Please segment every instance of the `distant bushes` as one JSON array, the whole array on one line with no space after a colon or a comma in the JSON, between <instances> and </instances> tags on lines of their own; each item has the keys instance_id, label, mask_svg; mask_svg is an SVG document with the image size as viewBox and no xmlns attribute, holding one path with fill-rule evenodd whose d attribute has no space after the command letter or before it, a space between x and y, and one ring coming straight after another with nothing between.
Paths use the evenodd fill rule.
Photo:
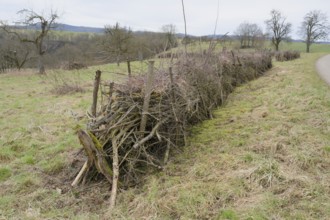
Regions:
<instances>
[{"instance_id":1,"label":"distant bushes","mask_svg":"<svg viewBox=\"0 0 330 220\"><path fill-rule=\"evenodd\" d=\"M300 52L298 51L281 51L279 52L275 52L274 56L277 62L278 61L282 62L284 61L288 61L300 58Z\"/></svg>"},{"instance_id":2,"label":"distant bushes","mask_svg":"<svg viewBox=\"0 0 330 220\"><path fill-rule=\"evenodd\" d=\"M73 62L67 62L62 64L62 69L69 70L78 70L87 68L87 65L83 64L85 63Z\"/></svg>"}]
</instances>

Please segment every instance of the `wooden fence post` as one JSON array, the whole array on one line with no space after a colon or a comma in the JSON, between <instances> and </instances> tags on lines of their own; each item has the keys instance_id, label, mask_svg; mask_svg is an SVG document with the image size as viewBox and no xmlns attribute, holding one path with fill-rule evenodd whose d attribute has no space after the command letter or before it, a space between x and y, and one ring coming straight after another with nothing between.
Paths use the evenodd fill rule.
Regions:
<instances>
[{"instance_id":1,"label":"wooden fence post","mask_svg":"<svg viewBox=\"0 0 330 220\"><path fill-rule=\"evenodd\" d=\"M177 145L177 140L179 133L179 126L178 122L177 113L176 98L174 88L175 90L174 83L174 79L173 74L172 67L169 67L169 72L171 87L171 101L172 109L175 119L175 124L176 129L175 134L174 140L175 138L175 145ZM167 164L168 161L171 144L170 141L168 141L165 153L164 160L164 164Z\"/></svg>"},{"instance_id":2,"label":"wooden fence post","mask_svg":"<svg viewBox=\"0 0 330 220\"><path fill-rule=\"evenodd\" d=\"M129 78L131 78L131 68L130 61L131 60L127 59L127 63L128 73Z\"/></svg>"},{"instance_id":3,"label":"wooden fence post","mask_svg":"<svg viewBox=\"0 0 330 220\"><path fill-rule=\"evenodd\" d=\"M97 69L94 82L93 97L93 101L91 109L91 113L93 117L97 117L96 116L97 105L98 93L100 82L101 76L101 72L102 71L98 70Z\"/></svg>"},{"instance_id":4,"label":"wooden fence post","mask_svg":"<svg viewBox=\"0 0 330 220\"><path fill-rule=\"evenodd\" d=\"M112 101L114 86L114 82L110 82L109 87L109 100L108 98L109 102L107 108L107 112L110 112L111 110Z\"/></svg>"},{"instance_id":5,"label":"wooden fence post","mask_svg":"<svg viewBox=\"0 0 330 220\"><path fill-rule=\"evenodd\" d=\"M147 117L149 106L150 98L152 90L152 86L154 79L154 61L149 61L148 68L148 72L146 86L145 90L143 106L142 111L142 115L140 127L140 131L141 133L145 132L146 125L147 121Z\"/></svg>"},{"instance_id":6,"label":"wooden fence post","mask_svg":"<svg viewBox=\"0 0 330 220\"><path fill-rule=\"evenodd\" d=\"M175 89L174 83L174 79L173 74L172 67L169 67L169 71L171 86L171 99L173 111L175 118L176 124L178 124L178 119L176 113L176 98L174 89Z\"/></svg>"}]
</instances>

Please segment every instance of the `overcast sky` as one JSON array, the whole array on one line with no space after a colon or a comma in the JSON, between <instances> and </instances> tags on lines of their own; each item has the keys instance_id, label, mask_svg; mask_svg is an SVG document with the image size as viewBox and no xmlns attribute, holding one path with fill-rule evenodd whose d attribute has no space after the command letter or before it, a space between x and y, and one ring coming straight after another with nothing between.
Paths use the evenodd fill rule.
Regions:
<instances>
[{"instance_id":1,"label":"overcast sky","mask_svg":"<svg viewBox=\"0 0 330 220\"><path fill-rule=\"evenodd\" d=\"M56 10L60 17L59 22L68 24L81 26L102 27L107 24L114 24L117 22L124 26L128 26L135 30L139 30L160 31L162 26L166 24L174 24L177 28L177 32L184 33L184 27L181 0L78 0L0 0L0 20L5 20L9 22L19 19L16 12L24 8L31 9L39 13L47 13L52 9ZM330 19L330 0L219 0L219 18L217 28L217 34L233 33L240 23L246 21L252 23L257 23L265 30L264 21L270 17L270 10L276 9L281 11L293 25L294 30L292 36L296 39L296 32L305 14L312 10L320 10L326 13ZM188 34L197 35L202 35L213 34L215 27L217 15L218 0L184 0L186 14Z\"/></svg>"}]
</instances>

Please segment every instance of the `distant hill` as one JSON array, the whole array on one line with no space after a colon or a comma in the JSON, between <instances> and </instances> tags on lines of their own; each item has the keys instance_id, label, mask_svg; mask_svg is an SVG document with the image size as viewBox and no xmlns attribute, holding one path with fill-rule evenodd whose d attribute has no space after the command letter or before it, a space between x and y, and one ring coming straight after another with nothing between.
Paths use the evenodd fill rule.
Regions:
<instances>
[{"instance_id":1,"label":"distant hill","mask_svg":"<svg viewBox=\"0 0 330 220\"><path fill-rule=\"evenodd\" d=\"M104 32L104 28L89 27L83 26L77 26L65 24L59 23L57 25L56 23L56 28L53 30L62 31L74 32L87 33L102 33ZM38 23L39 24L27 26L19 24L16 24L15 26L11 26L18 29L25 29L36 30L40 30L40 24Z\"/></svg>"},{"instance_id":2,"label":"distant hill","mask_svg":"<svg viewBox=\"0 0 330 220\"><path fill-rule=\"evenodd\" d=\"M55 29L55 30L62 31L74 32L87 33L104 33L104 28L91 27L81 26L77 26L59 23ZM202 38L213 39L211 38L220 39L226 37L234 39L238 39L238 36L234 35L229 35L225 34L225 35L218 34L216 35L205 35L201 36L187 35L191 38ZM39 29L41 25L34 25L36 26L31 26L27 28L29 29ZM328 41L320 41L314 43L321 44L330 44L330 42ZM176 33L177 37L182 38L186 35L182 33ZM303 40L297 39L291 39L291 42L304 42ZM134 31L134 33L142 33L146 31L144 31ZM16 28L22 28L24 27L22 26L16 26ZM27 27L25 26L24 26L25 29Z\"/></svg>"},{"instance_id":3,"label":"distant hill","mask_svg":"<svg viewBox=\"0 0 330 220\"><path fill-rule=\"evenodd\" d=\"M91 33L102 33L104 32L104 28L89 27L81 26L76 26L65 24L57 24L57 26L55 30L64 31L74 32Z\"/></svg>"}]
</instances>

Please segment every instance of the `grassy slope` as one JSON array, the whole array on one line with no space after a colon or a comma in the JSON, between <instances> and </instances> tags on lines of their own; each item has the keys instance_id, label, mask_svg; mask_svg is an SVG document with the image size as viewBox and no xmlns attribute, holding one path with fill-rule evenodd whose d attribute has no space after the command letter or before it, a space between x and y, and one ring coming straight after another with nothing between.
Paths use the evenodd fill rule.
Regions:
<instances>
[{"instance_id":1,"label":"grassy slope","mask_svg":"<svg viewBox=\"0 0 330 220\"><path fill-rule=\"evenodd\" d=\"M77 168L71 163L79 146L74 130L76 124L85 125L85 120L77 121L73 115L83 115L90 103L93 74L98 67L91 68L80 72L81 83L88 91L82 94L56 96L50 93L49 78L40 78L30 73L6 74L0 75L0 201L0 218L28 218L32 219L57 218L98 219L99 217L172 219L180 217L184 219L198 219L217 218L246 219L281 218L325 218L330 215L329 196L330 140L329 136L330 100L329 88L320 81L315 72L314 62L322 54L310 54L297 61L282 63L275 63L275 67L265 76L237 89L230 97L226 106L215 111L215 118L195 127L190 142L183 153L174 158L164 172L148 177L142 189L130 189L120 193L118 206L114 213L107 213L109 192L106 183L89 188L82 188L68 191L68 186ZM104 68L106 79L116 79L119 75L108 73L114 71L113 67ZM144 68L139 63L135 68Z\"/></svg>"}]
</instances>

